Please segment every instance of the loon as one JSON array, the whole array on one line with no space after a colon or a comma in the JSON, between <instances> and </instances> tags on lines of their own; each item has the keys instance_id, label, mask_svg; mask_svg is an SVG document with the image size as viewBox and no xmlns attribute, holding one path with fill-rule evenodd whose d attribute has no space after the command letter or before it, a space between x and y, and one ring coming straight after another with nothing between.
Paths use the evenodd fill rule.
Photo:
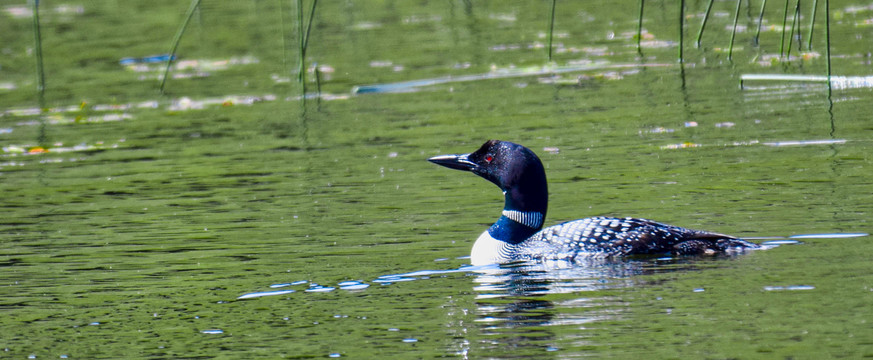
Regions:
<instances>
[{"instance_id":1,"label":"loon","mask_svg":"<svg viewBox=\"0 0 873 360\"><path fill-rule=\"evenodd\" d=\"M470 261L474 266L528 260L543 261L558 260L578 262L634 255L663 254L683 255L733 253L749 249L759 249L759 245L731 236L715 233L688 229L639 218L593 217L571 221L543 228L548 202L547 182L543 165L535 153L526 147L507 141L489 140L473 153L430 157L427 161L453 169L469 171L490 181L500 187L504 194L505 202L501 217L478 237L472 248Z\"/></svg>"}]
</instances>

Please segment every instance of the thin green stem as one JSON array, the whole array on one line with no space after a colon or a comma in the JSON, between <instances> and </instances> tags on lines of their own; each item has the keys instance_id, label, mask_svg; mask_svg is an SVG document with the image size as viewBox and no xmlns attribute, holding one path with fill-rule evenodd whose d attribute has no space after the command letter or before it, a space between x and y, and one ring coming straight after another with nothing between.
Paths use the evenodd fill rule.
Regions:
<instances>
[{"instance_id":1,"label":"thin green stem","mask_svg":"<svg viewBox=\"0 0 873 360\"><path fill-rule=\"evenodd\" d=\"M307 26L304 33L302 26L303 21L302 14L302 0L298 0L298 28L300 39L299 59L298 76L298 81L303 83L305 68L305 60L309 37L313 21L318 0L314 0L311 7ZM303 93L305 98L305 90Z\"/></svg>"},{"instance_id":2,"label":"thin green stem","mask_svg":"<svg viewBox=\"0 0 873 360\"><path fill-rule=\"evenodd\" d=\"M36 66L37 86L37 90L39 98L39 104L41 111L45 106L45 102L44 97L45 89L44 64L42 52L41 37L39 14L39 0L33 0L33 28Z\"/></svg>"},{"instance_id":3,"label":"thin green stem","mask_svg":"<svg viewBox=\"0 0 873 360\"><path fill-rule=\"evenodd\" d=\"M767 0L763 0L761 6L757 23L757 28L755 36L754 41L756 45L759 44L759 39L760 33L762 26L764 12Z\"/></svg>"},{"instance_id":4,"label":"thin green stem","mask_svg":"<svg viewBox=\"0 0 873 360\"><path fill-rule=\"evenodd\" d=\"M680 63L684 61L684 56L683 52L684 44L684 29L685 7L685 0L679 0L679 40L678 57Z\"/></svg>"},{"instance_id":5,"label":"thin green stem","mask_svg":"<svg viewBox=\"0 0 873 360\"><path fill-rule=\"evenodd\" d=\"M790 55L795 34L795 28L799 20L798 21L800 10L800 0L796 1L795 9L790 32L789 31L788 47L786 56L790 59Z\"/></svg>"},{"instance_id":6,"label":"thin green stem","mask_svg":"<svg viewBox=\"0 0 873 360\"><path fill-rule=\"evenodd\" d=\"M553 33L555 20L556 4L556 0L552 0L551 10L551 14L549 30L548 35L548 61L551 62L553 57L553 50L552 46L553 42Z\"/></svg>"},{"instance_id":7,"label":"thin green stem","mask_svg":"<svg viewBox=\"0 0 873 360\"><path fill-rule=\"evenodd\" d=\"M812 10L810 24L807 39L807 50L811 50L814 26L817 12L817 4L818 0L813 0Z\"/></svg>"},{"instance_id":8,"label":"thin green stem","mask_svg":"<svg viewBox=\"0 0 873 360\"><path fill-rule=\"evenodd\" d=\"M33 0L33 26L36 67L37 85L37 89L39 112L41 115L46 107L45 96L45 79L43 61L40 26L39 13L39 0ZM39 120L40 124L37 142L41 147L47 147L47 126L46 119L40 115Z\"/></svg>"},{"instance_id":9,"label":"thin green stem","mask_svg":"<svg viewBox=\"0 0 873 360\"><path fill-rule=\"evenodd\" d=\"M304 47L303 16L303 0L297 0L297 7L296 5L297 13L297 23L298 45L298 81L303 85L304 63L304 56L305 52ZM303 94L305 94L305 84L304 87Z\"/></svg>"},{"instance_id":10,"label":"thin green stem","mask_svg":"<svg viewBox=\"0 0 873 360\"><path fill-rule=\"evenodd\" d=\"M645 0L640 0L639 11L638 29L637 36L637 48L638 52L641 52L641 48L642 28L643 20L644 6Z\"/></svg>"},{"instance_id":11,"label":"thin green stem","mask_svg":"<svg viewBox=\"0 0 873 360\"><path fill-rule=\"evenodd\" d=\"M698 34L697 35L696 43L696 47L700 47L702 36L707 22L710 15L714 0L709 0L706 11L705 11Z\"/></svg>"},{"instance_id":12,"label":"thin green stem","mask_svg":"<svg viewBox=\"0 0 873 360\"><path fill-rule=\"evenodd\" d=\"M160 90L161 94L164 94L165 85L167 80L169 71L173 62L180 41L195 11L199 6L201 0L192 0L191 4L186 15L185 19L178 30L173 41L165 70L161 81Z\"/></svg>"},{"instance_id":13,"label":"thin green stem","mask_svg":"<svg viewBox=\"0 0 873 360\"><path fill-rule=\"evenodd\" d=\"M733 25L730 41L728 55L728 61L732 60L732 54L734 42L736 34L739 15L741 4L741 0L737 0Z\"/></svg>"},{"instance_id":14,"label":"thin green stem","mask_svg":"<svg viewBox=\"0 0 873 360\"><path fill-rule=\"evenodd\" d=\"M828 94L830 99L832 90L831 81L832 72L831 65L831 55L830 48L831 50L830 39L830 27L829 4L829 0L825 0L825 6L826 28L826 60L827 58L826 66L828 81Z\"/></svg>"},{"instance_id":15,"label":"thin green stem","mask_svg":"<svg viewBox=\"0 0 873 360\"><path fill-rule=\"evenodd\" d=\"M784 53L785 31L787 27L787 17L789 5L789 0L785 0L783 19L780 44L780 58L784 57Z\"/></svg>"},{"instance_id":16,"label":"thin green stem","mask_svg":"<svg viewBox=\"0 0 873 360\"><path fill-rule=\"evenodd\" d=\"M308 42L314 18L316 8L318 0L313 0L313 1L309 17L306 31L304 37L303 42L303 46L304 56L306 50L308 46Z\"/></svg>"}]
</instances>

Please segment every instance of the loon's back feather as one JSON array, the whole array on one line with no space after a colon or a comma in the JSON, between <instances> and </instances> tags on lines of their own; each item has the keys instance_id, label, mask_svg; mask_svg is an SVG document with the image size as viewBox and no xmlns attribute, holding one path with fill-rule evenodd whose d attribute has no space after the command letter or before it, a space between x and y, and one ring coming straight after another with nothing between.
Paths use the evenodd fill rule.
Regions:
<instances>
[{"instance_id":1,"label":"loon's back feather","mask_svg":"<svg viewBox=\"0 0 873 360\"><path fill-rule=\"evenodd\" d=\"M600 216L571 221L545 228L530 237L518 245L515 257L522 258L559 260L572 260L578 258L598 258L636 254L660 254L669 253L685 255L724 252L732 249L753 248L757 245L731 236L709 232L693 230L661 223L645 219L605 217Z\"/></svg>"}]
</instances>

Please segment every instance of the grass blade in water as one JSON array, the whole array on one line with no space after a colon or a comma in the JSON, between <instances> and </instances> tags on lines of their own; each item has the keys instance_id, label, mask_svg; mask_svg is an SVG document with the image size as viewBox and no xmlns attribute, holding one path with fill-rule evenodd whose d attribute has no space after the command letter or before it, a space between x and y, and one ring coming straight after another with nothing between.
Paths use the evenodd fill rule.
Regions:
<instances>
[{"instance_id":1,"label":"grass blade in water","mask_svg":"<svg viewBox=\"0 0 873 360\"><path fill-rule=\"evenodd\" d=\"M182 24L176 34L171 48L170 55L167 61L167 65L162 78L160 88L160 93L164 94L165 85L167 80L169 71L175 56L180 40L192 17L194 12L199 6L201 0L192 0L191 5Z\"/></svg>"}]
</instances>

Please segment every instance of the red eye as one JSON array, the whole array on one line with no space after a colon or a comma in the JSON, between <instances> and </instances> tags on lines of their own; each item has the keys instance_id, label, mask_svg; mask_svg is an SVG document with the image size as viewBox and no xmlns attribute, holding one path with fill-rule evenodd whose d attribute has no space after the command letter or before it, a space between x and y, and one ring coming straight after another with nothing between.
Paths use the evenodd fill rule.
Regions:
<instances>
[{"instance_id":1,"label":"red eye","mask_svg":"<svg viewBox=\"0 0 873 360\"><path fill-rule=\"evenodd\" d=\"M493 156L489 155L487 155L486 154L485 161L489 163L493 160Z\"/></svg>"}]
</instances>

